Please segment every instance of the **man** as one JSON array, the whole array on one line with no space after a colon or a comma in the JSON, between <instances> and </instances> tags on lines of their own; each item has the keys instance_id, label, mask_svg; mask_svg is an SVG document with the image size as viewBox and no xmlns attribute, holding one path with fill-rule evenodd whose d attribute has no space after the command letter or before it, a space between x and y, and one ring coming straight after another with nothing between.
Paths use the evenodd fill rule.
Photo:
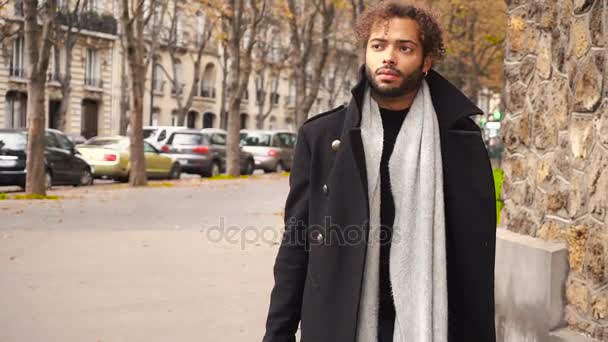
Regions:
<instances>
[{"instance_id":1,"label":"man","mask_svg":"<svg viewBox=\"0 0 608 342\"><path fill-rule=\"evenodd\" d=\"M264 342L294 342L299 322L302 342L495 342L494 309L495 199L491 167L479 128L469 117L483 112L431 67L444 53L442 33L434 17L416 6L382 2L362 15L357 27L357 34L365 53L365 62L349 105L309 119L300 129L285 212L285 233L274 267L275 285L272 292Z\"/></svg>"}]
</instances>

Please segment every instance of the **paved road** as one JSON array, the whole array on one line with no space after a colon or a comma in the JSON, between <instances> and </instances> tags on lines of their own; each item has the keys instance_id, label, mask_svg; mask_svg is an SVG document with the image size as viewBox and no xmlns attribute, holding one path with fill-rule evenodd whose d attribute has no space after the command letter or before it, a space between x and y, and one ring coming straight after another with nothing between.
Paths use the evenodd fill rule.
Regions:
<instances>
[{"instance_id":1,"label":"paved road","mask_svg":"<svg viewBox=\"0 0 608 342\"><path fill-rule=\"evenodd\" d=\"M121 185L108 184L87 188L61 188L58 193L65 198L57 201L0 201L0 342L59 341L216 341L237 342L261 340L272 280L272 266L280 238L283 206L288 187L286 176L259 176L249 180L221 181L186 179L168 188L163 182L146 188L128 189Z\"/></svg>"}]
</instances>

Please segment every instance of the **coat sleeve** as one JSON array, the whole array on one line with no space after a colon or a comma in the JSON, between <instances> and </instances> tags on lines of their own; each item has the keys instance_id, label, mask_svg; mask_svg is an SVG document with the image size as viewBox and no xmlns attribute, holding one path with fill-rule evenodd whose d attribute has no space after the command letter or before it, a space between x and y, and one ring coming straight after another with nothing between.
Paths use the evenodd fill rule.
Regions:
<instances>
[{"instance_id":1,"label":"coat sleeve","mask_svg":"<svg viewBox=\"0 0 608 342\"><path fill-rule=\"evenodd\" d=\"M289 180L290 187L285 206L285 228L274 266L274 287L271 294L269 310L266 323L266 331L262 342L296 342L295 335L298 328L307 269L308 257L306 234L308 223L309 193L309 180L311 164L311 152L302 127L300 128L296 145L294 159Z\"/></svg>"}]
</instances>

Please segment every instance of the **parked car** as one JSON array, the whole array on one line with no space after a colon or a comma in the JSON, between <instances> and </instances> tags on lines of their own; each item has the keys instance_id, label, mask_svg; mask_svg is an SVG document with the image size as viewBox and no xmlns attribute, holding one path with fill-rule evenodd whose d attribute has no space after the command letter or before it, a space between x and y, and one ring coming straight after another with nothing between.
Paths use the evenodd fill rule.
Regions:
<instances>
[{"instance_id":1,"label":"parked car","mask_svg":"<svg viewBox=\"0 0 608 342\"><path fill-rule=\"evenodd\" d=\"M161 147L161 151L169 155L180 163L183 172L197 174L206 177L213 176L225 171L226 159L226 131L219 129L207 129L199 130L190 129L186 130L182 130L171 133L167 143ZM241 169L241 174L252 174L254 170L254 160L252 155L242 151L240 159Z\"/></svg>"},{"instance_id":2,"label":"parked car","mask_svg":"<svg viewBox=\"0 0 608 342\"><path fill-rule=\"evenodd\" d=\"M45 132L46 144L44 158L46 183L48 189L53 185L89 185L93 184L92 168L74 147L74 145L66 135L60 131L48 128ZM26 130L20 129L0 129L0 185L15 185L25 188L26 178L26 156L28 134Z\"/></svg>"},{"instance_id":3,"label":"parked car","mask_svg":"<svg viewBox=\"0 0 608 342\"><path fill-rule=\"evenodd\" d=\"M281 172L284 170L290 171L292 165L294 153L294 148L296 140L296 134L292 132L284 130L241 130L240 138L242 147L244 151L249 152L254 155L255 168L264 170L264 172Z\"/></svg>"},{"instance_id":4,"label":"parked car","mask_svg":"<svg viewBox=\"0 0 608 342\"><path fill-rule=\"evenodd\" d=\"M105 177L124 182L128 181L130 169L129 144L129 138L122 136L115 136L111 137L95 137L90 139L84 144L76 146L85 159L93 166L94 173L94 177L98 178ZM148 178L167 179L176 179L180 178L181 172L181 168L178 162L174 161L171 157L163 154L148 142L144 141L144 151L146 162L146 171Z\"/></svg>"},{"instance_id":5,"label":"parked car","mask_svg":"<svg viewBox=\"0 0 608 342\"><path fill-rule=\"evenodd\" d=\"M171 134L176 131L183 130L188 128L184 126L145 126L143 129L144 139L158 149L165 145Z\"/></svg>"},{"instance_id":6,"label":"parked car","mask_svg":"<svg viewBox=\"0 0 608 342\"><path fill-rule=\"evenodd\" d=\"M66 135L74 145L77 145L85 143L87 139L85 138L79 134L75 133L68 133Z\"/></svg>"}]
</instances>

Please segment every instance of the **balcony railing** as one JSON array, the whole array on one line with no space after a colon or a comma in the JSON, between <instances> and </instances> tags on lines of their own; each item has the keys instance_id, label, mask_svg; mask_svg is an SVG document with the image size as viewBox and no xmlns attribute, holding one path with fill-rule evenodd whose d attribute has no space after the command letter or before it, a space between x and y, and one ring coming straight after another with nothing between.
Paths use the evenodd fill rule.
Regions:
<instances>
[{"instance_id":1,"label":"balcony railing","mask_svg":"<svg viewBox=\"0 0 608 342\"><path fill-rule=\"evenodd\" d=\"M211 87L202 86L201 88L200 95L205 98L216 98L216 92L215 88Z\"/></svg>"},{"instance_id":2,"label":"balcony railing","mask_svg":"<svg viewBox=\"0 0 608 342\"><path fill-rule=\"evenodd\" d=\"M101 14L95 11L88 11L78 15L65 10L57 13L58 19L60 24L68 26L71 24L73 26L91 31L105 33L115 35L117 34L118 22L114 16L108 13Z\"/></svg>"},{"instance_id":3,"label":"balcony railing","mask_svg":"<svg viewBox=\"0 0 608 342\"><path fill-rule=\"evenodd\" d=\"M20 78L24 78L26 77L25 73L25 69L21 67L15 67L11 66L10 68L9 66L9 76L12 77Z\"/></svg>"},{"instance_id":4,"label":"balcony railing","mask_svg":"<svg viewBox=\"0 0 608 342\"><path fill-rule=\"evenodd\" d=\"M47 82L61 82L63 78L63 75L58 73L53 72L49 72L48 74L47 72Z\"/></svg>"},{"instance_id":5,"label":"balcony railing","mask_svg":"<svg viewBox=\"0 0 608 342\"><path fill-rule=\"evenodd\" d=\"M96 78L89 77L85 77L85 85L88 86L98 88L103 88L103 80Z\"/></svg>"}]
</instances>

